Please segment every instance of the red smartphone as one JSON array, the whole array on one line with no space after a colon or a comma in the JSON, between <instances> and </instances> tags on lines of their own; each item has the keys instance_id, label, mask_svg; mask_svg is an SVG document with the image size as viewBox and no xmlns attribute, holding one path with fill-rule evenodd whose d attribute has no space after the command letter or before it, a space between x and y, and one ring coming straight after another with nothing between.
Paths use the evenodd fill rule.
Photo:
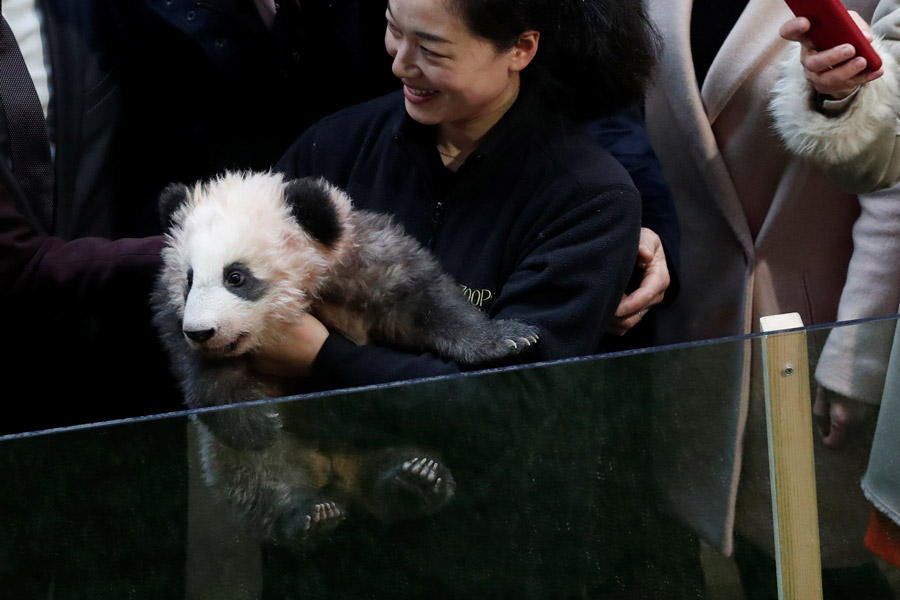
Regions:
<instances>
[{"instance_id":1,"label":"red smartphone","mask_svg":"<svg viewBox=\"0 0 900 600\"><path fill-rule=\"evenodd\" d=\"M840 0L784 0L797 17L805 17L810 21L811 27L808 33L810 39L818 50L826 50L845 43L851 43L855 48L858 56L865 58L867 62L866 71L874 71L879 69L883 63Z\"/></svg>"}]
</instances>

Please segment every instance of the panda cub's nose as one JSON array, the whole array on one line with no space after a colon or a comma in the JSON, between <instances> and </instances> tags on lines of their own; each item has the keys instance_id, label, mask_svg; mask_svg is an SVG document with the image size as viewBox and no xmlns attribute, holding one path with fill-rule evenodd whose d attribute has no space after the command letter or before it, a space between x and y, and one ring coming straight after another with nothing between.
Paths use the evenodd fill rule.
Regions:
<instances>
[{"instance_id":1,"label":"panda cub's nose","mask_svg":"<svg viewBox=\"0 0 900 600\"><path fill-rule=\"evenodd\" d=\"M216 331L212 328L208 329L196 330L184 330L184 334L191 340L197 343L203 343L207 341L212 338L215 332Z\"/></svg>"}]
</instances>

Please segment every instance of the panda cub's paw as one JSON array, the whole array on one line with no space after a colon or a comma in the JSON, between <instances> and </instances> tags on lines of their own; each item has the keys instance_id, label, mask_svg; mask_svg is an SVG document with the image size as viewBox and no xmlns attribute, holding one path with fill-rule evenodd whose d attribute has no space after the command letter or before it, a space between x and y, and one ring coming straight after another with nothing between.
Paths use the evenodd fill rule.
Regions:
<instances>
[{"instance_id":1,"label":"panda cub's paw","mask_svg":"<svg viewBox=\"0 0 900 600\"><path fill-rule=\"evenodd\" d=\"M427 457L414 457L396 463L384 471L376 482L374 492L376 502L379 506L379 514L385 521L390 521L422 515L432 514L444 508L451 500L455 492L455 481L449 469L436 461Z\"/></svg>"},{"instance_id":2,"label":"panda cub's paw","mask_svg":"<svg viewBox=\"0 0 900 600\"><path fill-rule=\"evenodd\" d=\"M345 512L342 507L333 501L324 501L313 504L311 514L306 516L304 529L306 538L313 538L331 531L337 527L345 518Z\"/></svg>"},{"instance_id":3,"label":"panda cub's paw","mask_svg":"<svg viewBox=\"0 0 900 600\"><path fill-rule=\"evenodd\" d=\"M511 319L499 319L493 320L483 319L479 325L457 339L441 339L437 345L439 353L445 356L453 358L465 364L476 365L493 362L525 352L539 342L539 328Z\"/></svg>"},{"instance_id":4,"label":"panda cub's paw","mask_svg":"<svg viewBox=\"0 0 900 600\"><path fill-rule=\"evenodd\" d=\"M282 539L294 544L309 544L313 543L332 531L342 523L346 516L345 509L335 502L328 500L319 500L307 503L302 507L284 516L279 523L279 533Z\"/></svg>"},{"instance_id":5,"label":"panda cub's paw","mask_svg":"<svg viewBox=\"0 0 900 600\"><path fill-rule=\"evenodd\" d=\"M536 327L514 320L495 320L494 322L503 336L502 342L508 349L508 355L513 355L523 352L536 344L539 339L539 331Z\"/></svg>"},{"instance_id":6,"label":"panda cub's paw","mask_svg":"<svg viewBox=\"0 0 900 600\"><path fill-rule=\"evenodd\" d=\"M489 322L490 329L487 333L489 338L476 347L476 357L470 362L475 363L494 361L522 353L538 343L539 337L539 331L536 327L514 320L498 319Z\"/></svg>"}]
</instances>

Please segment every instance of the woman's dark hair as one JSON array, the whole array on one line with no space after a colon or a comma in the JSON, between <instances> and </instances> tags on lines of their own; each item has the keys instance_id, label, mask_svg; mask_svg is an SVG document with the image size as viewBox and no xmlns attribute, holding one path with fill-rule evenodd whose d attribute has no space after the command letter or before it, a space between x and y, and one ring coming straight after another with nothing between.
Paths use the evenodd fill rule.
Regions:
<instances>
[{"instance_id":1,"label":"woman's dark hair","mask_svg":"<svg viewBox=\"0 0 900 600\"><path fill-rule=\"evenodd\" d=\"M645 13L640 0L446 0L451 11L459 15L473 34L492 41L499 51L511 48L525 30L540 31L539 48L534 60L522 73L523 84L539 87L543 102L574 118L588 118L608 113L641 101L659 52L659 38Z\"/></svg>"}]
</instances>

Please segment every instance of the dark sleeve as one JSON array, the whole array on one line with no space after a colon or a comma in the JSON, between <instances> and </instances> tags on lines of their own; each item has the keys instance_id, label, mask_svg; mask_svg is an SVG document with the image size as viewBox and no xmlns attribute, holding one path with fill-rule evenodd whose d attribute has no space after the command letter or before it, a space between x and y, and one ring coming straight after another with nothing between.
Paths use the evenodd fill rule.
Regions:
<instances>
[{"instance_id":1,"label":"dark sleeve","mask_svg":"<svg viewBox=\"0 0 900 600\"><path fill-rule=\"evenodd\" d=\"M660 237L665 252L671 279L670 285L665 295L664 303L668 304L677 296L679 288L680 248L680 231L673 197L663 175L660 163L650 143L639 107L633 107L618 113L592 121L588 125L588 133L625 167L641 195L643 211L642 226L652 230Z\"/></svg>"},{"instance_id":2,"label":"dark sleeve","mask_svg":"<svg viewBox=\"0 0 900 600\"><path fill-rule=\"evenodd\" d=\"M527 362L540 362L594 354L602 350L601 341L610 323L632 271L637 250L640 215L640 201L633 187L624 185L574 202L568 210L541 224L530 238L534 241L520 261L517 268L504 283L488 315L491 319L515 319L537 326L542 333L538 344L527 352L503 363L482 366L494 367ZM338 334L332 334L318 355L312 372L316 390L350 387L455 374L470 369L429 353L408 353L382 347L356 346Z\"/></svg>"},{"instance_id":3,"label":"dark sleeve","mask_svg":"<svg viewBox=\"0 0 900 600\"><path fill-rule=\"evenodd\" d=\"M0 297L4 302L24 304L33 309L45 306L50 309L83 312L101 310L136 298L145 302L160 259L159 253L163 245L163 237L124 239L113 241L100 238L84 238L68 241L59 238L38 236L19 212L13 198L0 187Z\"/></svg>"}]
</instances>

